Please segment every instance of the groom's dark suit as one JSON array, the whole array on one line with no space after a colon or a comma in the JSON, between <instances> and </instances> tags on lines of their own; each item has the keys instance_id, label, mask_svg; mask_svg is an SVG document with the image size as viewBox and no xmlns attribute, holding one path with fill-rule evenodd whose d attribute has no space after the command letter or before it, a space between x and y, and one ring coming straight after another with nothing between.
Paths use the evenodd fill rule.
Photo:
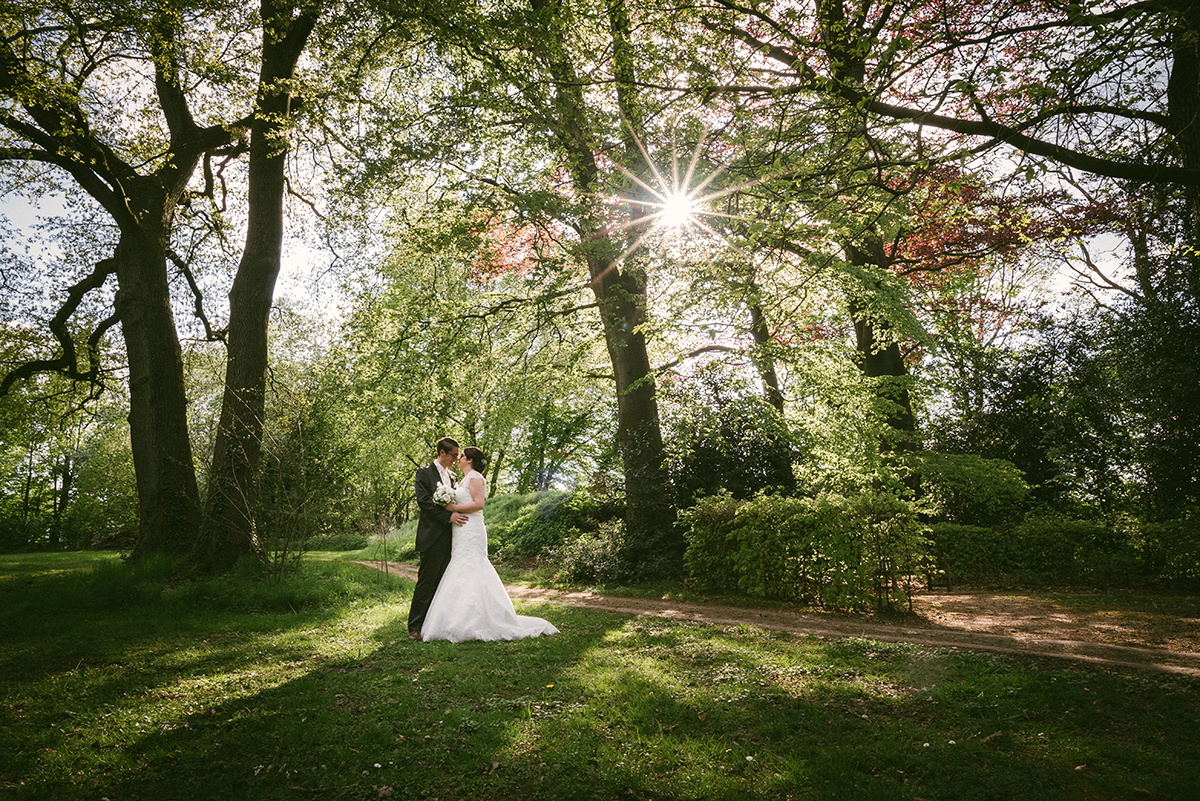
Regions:
<instances>
[{"instance_id":1,"label":"groom's dark suit","mask_svg":"<svg viewBox=\"0 0 1200 801\"><path fill-rule=\"evenodd\" d=\"M420 630L438 585L450 560L452 539L451 513L433 500L433 493L441 478L437 465L431 463L416 471L414 482L415 496L420 510L416 535L416 547L420 555L418 578L411 603L407 626L411 633Z\"/></svg>"}]
</instances>

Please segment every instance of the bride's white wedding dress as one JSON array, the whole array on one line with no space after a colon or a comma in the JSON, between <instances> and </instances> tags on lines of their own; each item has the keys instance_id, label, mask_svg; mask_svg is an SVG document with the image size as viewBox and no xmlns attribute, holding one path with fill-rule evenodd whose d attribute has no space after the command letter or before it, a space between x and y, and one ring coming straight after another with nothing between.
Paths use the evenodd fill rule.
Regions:
<instances>
[{"instance_id":1,"label":"bride's white wedding dress","mask_svg":"<svg viewBox=\"0 0 1200 801\"><path fill-rule=\"evenodd\" d=\"M486 529L481 510L469 514L467 524L453 527L451 559L435 593L421 629L422 640L447 640L454 642L473 640L512 640L559 632L556 627L544 619L516 614L512 603L498 575L488 559ZM468 503L471 499L469 486L472 478L482 478L481 474L473 470L459 484L456 490L457 503Z\"/></svg>"}]
</instances>

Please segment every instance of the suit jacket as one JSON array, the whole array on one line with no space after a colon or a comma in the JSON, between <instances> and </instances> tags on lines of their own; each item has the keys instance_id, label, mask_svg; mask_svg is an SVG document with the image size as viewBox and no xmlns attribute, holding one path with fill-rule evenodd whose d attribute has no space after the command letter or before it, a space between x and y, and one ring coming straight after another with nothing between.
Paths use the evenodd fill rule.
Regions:
<instances>
[{"instance_id":1,"label":"suit jacket","mask_svg":"<svg viewBox=\"0 0 1200 801\"><path fill-rule=\"evenodd\" d=\"M451 535L451 512L433 500L433 493L441 478L437 467L433 462L418 469L415 474L414 483L415 496L420 509L416 537L416 548L419 553L425 551L440 539Z\"/></svg>"}]
</instances>

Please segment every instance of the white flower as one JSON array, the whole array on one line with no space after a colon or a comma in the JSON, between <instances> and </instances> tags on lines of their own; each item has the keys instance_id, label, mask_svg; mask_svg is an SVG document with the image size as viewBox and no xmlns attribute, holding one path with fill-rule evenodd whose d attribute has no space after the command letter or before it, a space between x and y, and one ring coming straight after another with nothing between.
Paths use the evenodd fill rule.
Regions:
<instances>
[{"instance_id":1,"label":"white flower","mask_svg":"<svg viewBox=\"0 0 1200 801\"><path fill-rule=\"evenodd\" d=\"M455 490L451 487L439 482L433 494L433 498L434 502L443 505L455 502L456 498Z\"/></svg>"}]
</instances>

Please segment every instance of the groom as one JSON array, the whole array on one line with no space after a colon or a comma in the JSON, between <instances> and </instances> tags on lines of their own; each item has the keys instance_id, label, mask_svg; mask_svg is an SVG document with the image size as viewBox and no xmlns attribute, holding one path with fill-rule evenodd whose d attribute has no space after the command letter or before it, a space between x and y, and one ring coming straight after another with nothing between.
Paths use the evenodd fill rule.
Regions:
<instances>
[{"instance_id":1,"label":"groom","mask_svg":"<svg viewBox=\"0 0 1200 801\"><path fill-rule=\"evenodd\" d=\"M462 525L467 521L467 514L449 511L432 499L437 483L455 486L450 470L459 457L460 447L456 440L446 437L437 442L437 458L430 464L417 470L414 479L415 496L420 510L416 535L416 547L420 555L418 578L411 602L408 620L409 639L420 639L423 622L438 585L451 557L451 524Z\"/></svg>"}]
</instances>

